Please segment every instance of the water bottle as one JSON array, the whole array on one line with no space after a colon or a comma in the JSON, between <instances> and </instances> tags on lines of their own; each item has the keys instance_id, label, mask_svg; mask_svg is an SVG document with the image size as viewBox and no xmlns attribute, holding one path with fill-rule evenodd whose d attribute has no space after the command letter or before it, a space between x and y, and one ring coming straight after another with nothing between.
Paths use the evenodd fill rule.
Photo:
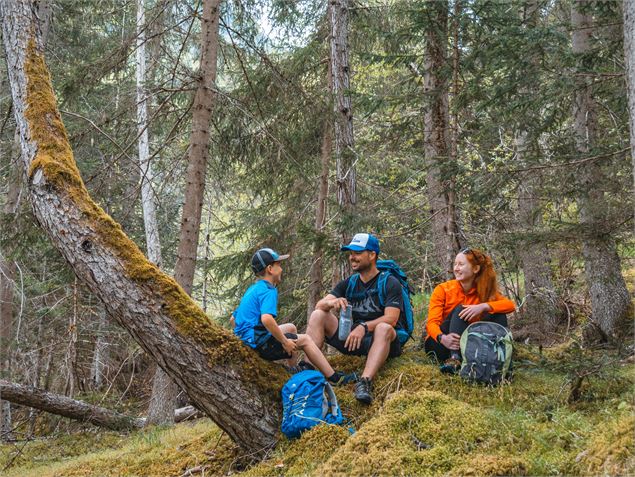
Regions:
<instances>
[{"instance_id":1,"label":"water bottle","mask_svg":"<svg viewBox=\"0 0 635 477\"><path fill-rule=\"evenodd\" d=\"M347 305L346 307L342 307L340 311L338 331L338 339L341 341L345 341L351 331L352 325L352 305Z\"/></svg>"}]
</instances>

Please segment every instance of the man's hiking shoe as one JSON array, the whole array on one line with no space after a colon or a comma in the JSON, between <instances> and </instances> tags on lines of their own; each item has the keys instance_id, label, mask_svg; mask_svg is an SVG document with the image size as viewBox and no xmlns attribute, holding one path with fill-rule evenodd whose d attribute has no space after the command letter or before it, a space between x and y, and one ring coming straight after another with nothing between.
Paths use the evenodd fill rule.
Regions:
<instances>
[{"instance_id":1,"label":"man's hiking shoe","mask_svg":"<svg viewBox=\"0 0 635 477\"><path fill-rule=\"evenodd\" d=\"M362 377L355 385L354 394L355 398L359 401L365 404L371 404L373 399L372 390L373 385L371 379Z\"/></svg>"},{"instance_id":2,"label":"man's hiking shoe","mask_svg":"<svg viewBox=\"0 0 635 477\"><path fill-rule=\"evenodd\" d=\"M340 371L336 371L332 376L327 379L330 384L334 386L342 386L358 382L359 378L356 372L346 374Z\"/></svg>"},{"instance_id":3,"label":"man's hiking shoe","mask_svg":"<svg viewBox=\"0 0 635 477\"><path fill-rule=\"evenodd\" d=\"M450 358L443 363L440 367L441 373L446 374L457 374L460 369L461 365L461 361L454 358Z\"/></svg>"}]
</instances>

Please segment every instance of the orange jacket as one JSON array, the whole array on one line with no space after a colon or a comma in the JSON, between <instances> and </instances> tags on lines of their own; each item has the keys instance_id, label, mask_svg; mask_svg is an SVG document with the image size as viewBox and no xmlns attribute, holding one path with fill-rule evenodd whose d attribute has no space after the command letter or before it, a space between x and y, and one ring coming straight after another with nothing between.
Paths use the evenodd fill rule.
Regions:
<instances>
[{"instance_id":1,"label":"orange jacket","mask_svg":"<svg viewBox=\"0 0 635 477\"><path fill-rule=\"evenodd\" d=\"M440 284L434 289L430 299L428 315L426 327L427 335L437 341L437 337L441 332L440 325L457 305L473 305L481 303L474 287L467 292L469 293L464 293L462 286L457 280L451 280ZM515 311L515 303L498 293L493 301L486 302L492 307L491 314L498 313L509 313ZM474 321L480 321L480 317Z\"/></svg>"}]
</instances>

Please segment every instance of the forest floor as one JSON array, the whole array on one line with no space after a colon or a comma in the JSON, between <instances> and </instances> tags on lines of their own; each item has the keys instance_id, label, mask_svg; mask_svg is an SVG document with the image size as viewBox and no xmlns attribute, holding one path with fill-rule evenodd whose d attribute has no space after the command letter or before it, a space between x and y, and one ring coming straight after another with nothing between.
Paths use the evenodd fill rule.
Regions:
<instances>
[{"instance_id":1,"label":"forest floor","mask_svg":"<svg viewBox=\"0 0 635 477\"><path fill-rule=\"evenodd\" d=\"M447 377L411 342L402 356L389 362L376 380L376 399L371 406L362 406L352 397L352 387L336 389L341 407L355 431L352 435L346 427L318 426L294 441L282 439L266 460L251 466L227 436L208 419L182 423L172 428L156 428L125 434L84 427L82 431L0 446L0 476L165 476L230 475L268 476L317 475L627 475L635 475L635 364L632 358L624 359L609 351L584 351L573 342L544 350L519 344L515 351L515 374L513 382L494 388L466 384L458 377ZM361 368L362 360L338 356L333 359L337 368L352 370Z\"/></svg>"}]
</instances>

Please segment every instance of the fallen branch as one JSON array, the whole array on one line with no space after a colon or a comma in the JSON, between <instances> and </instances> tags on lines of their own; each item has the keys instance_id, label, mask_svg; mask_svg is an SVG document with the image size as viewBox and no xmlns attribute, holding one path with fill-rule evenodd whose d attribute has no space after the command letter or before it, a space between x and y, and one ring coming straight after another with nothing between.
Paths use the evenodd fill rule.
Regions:
<instances>
[{"instance_id":1,"label":"fallen branch","mask_svg":"<svg viewBox=\"0 0 635 477\"><path fill-rule=\"evenodd\" d=\"M33 387L10 382L5 380L0 380L0 395L2 399L16 404L30 407L83 422L88 422L97 426L115 430L130 430L144 427L146 419L145 417L137 418L125 415L102 407L89 404L83 401L77 400ZM203 412L190 405L175 410L175 422L180 422L205 416Z\"/></svg>"}]
</instances>

